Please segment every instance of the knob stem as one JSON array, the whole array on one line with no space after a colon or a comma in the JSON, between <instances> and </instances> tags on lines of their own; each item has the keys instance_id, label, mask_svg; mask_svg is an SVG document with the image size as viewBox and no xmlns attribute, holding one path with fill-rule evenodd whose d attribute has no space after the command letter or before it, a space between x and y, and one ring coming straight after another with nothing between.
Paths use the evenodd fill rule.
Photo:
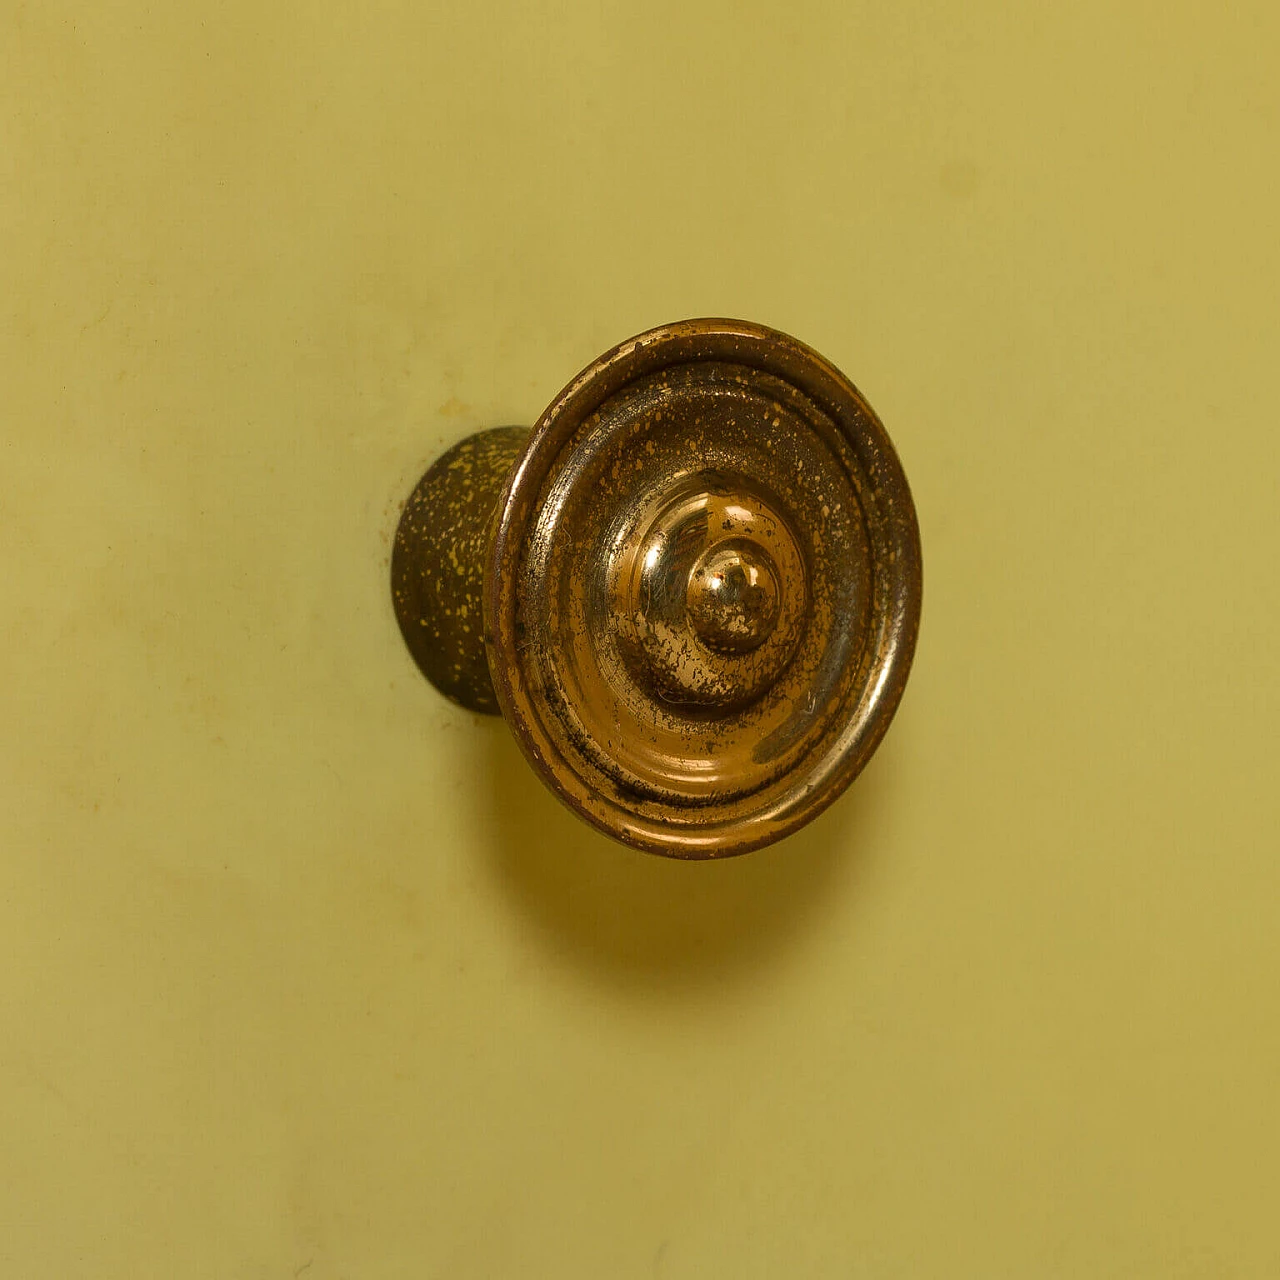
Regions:
<instances>
[{"instance_id":1,"label":"knob stem","mask_svg":"<svg viewBox=\"0 0 1280 1280\"><path fill-rule=\"evenodd\" d=\"M500 494L529 438L526 427L504 427L481 431L457 443L430 466L406 502L395 537L391 567L393 605L406 645L421 671L441 693L474 712L496 715L500 711L489 669L483 635L483 588L491 527Z\"/></svg>"}]
</instances>

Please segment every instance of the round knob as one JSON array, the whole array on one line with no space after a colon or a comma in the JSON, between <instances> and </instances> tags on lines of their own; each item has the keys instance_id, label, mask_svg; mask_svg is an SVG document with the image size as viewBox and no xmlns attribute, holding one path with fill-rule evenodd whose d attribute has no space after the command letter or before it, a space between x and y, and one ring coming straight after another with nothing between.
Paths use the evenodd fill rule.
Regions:
<instances>
[{"instance_id":1,"label":"round knob","mask_svg":"<svg viewBox=\"0 0 1280 1280\"><path fill-rule=\"evenodd\" d=\"M563 800L603 831L632 845L671 856L701 858L747 851L788 834L829 804L861 769L888 727L909 671L920 611L921 563L916 517L905 477L885 431L849 380L816 353L786 335L742 322L703 319L655 329L613 349L575 378L544 413L527 439L491 432L464 442L432 468L407 506L392 565L398 615L411 648L452 643L446 664L476 687L452 687L419 658L436 683L477 709L499 706L535 769ZM473 623L477 596L482 600L489 686L456 624L459 606Z\"/></svg>"}]
</instances>

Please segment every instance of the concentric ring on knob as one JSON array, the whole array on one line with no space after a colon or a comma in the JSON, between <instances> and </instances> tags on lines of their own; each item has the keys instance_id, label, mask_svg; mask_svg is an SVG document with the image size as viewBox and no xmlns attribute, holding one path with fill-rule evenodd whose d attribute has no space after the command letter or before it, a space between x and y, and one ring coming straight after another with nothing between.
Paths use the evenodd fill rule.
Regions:
<instances>
[{"instance_id":1,"label":"concentric ring on knob","mask_svg":"<svg viewBox=\"0 0 1280 1280\"><path fill-rule=\"evenodd\" d=\"M615 348L578 376L544 413L500 500L486 582L486 638L496 693L518 740L543 779L590 822L632 845L671 856L704 858L748 851L789 833L831 802L861 769L888 727L909 671L919 619L921 580L918 528L906 479L884 429L849 381L815 352L783 334L738 321L700 320L655 329Z\"/></svg>"},{"instance_id":2,"label":"concentric ring on knob","mask_svg":"<svg viewBox=\"0 0 1280 1280\"><path fill-rule=\"evenodd\" d=\"M795 651L807 606L807 571L799 544L782 517L746 484L713 473L696 472L688 483L655 481L654 502L634 504L633 518L618 531L600 567L609 589L609 623L615 635L599 637L605 647L616 643L620 656L640 687L649 686L671 705L699 706L723 715L754 700L775 681ZM724 577L736 558L745 594L731 602L736 576ZM750 563L756 582L747 585L742 564Z\"/></svg>"}]
</instances>

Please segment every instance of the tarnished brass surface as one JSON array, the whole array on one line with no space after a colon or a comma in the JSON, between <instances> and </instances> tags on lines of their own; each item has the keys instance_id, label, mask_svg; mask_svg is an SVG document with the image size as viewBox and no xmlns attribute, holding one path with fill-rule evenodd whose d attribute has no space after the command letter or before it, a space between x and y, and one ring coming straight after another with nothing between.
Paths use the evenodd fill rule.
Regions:
<instances>
[{"instance_id":1,"label":"tarnished brass surface","mask_svg":"<svg viewBox=\"0 0 1280 1280\"><path fill-rule=\"evenodd\" d=\"M695 320L658 328L612 349L576 378L542 415L496 496L491 473L462 501L459 476L491 434L474 437L437 463L414 494L397 538L397 612L419 663L440 688L477 709L500 708L533 766L556 793L588 821L625 843L673 857L706 858L744 852L785 836L831 803L862 768L888 727L909 672L920 614L921 562L917 522L905 476L882 425L850 382L823 358L788 336L743 321ZM452 626L461 600L469 619L481 586L491 689L483 686L470 636ZM486 566L456 567L459 548L487 548ZM448 654L421 656L439 637L450 642ZM415 547L431 562L414 577ZM492 527L481 537L477 521L492 511Z\"/></svg>"},{"instance_id":2,"label":"tarnished brass surface","mask_svg":"<svg viewBox=\"0 0 1280 1280\"><path fill-rule=\"evenodd\" d=\"M477 433L454 446L432 464L407 501L398 526L392 553L392 597L398 621L407 646L421 670L442 693L476 712L497 713L499 709L490 677L483 639L483 578L492 519L501 489L528 438L527 428L503 427Z\"/></svg>"}]
</instances>

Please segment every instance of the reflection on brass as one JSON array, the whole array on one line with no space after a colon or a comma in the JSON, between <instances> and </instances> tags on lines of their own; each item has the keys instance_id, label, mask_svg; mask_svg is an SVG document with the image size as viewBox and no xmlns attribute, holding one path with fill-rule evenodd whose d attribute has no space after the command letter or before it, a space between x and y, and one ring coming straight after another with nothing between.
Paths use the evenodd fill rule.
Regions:
<instances>
[{"instance_id":1,"label":"reflection on brass","mask_svg":"<svg viewBox=\"0 0 1280 1280\"><path fill-rule=\"evenodd\" d=\"M886 432L852 384L822 357L788 336L742 321L698 320L661 327L615 347L571 381L527 434L511 427L470 437L435 463L413 493L400 524L393 559L393 596L402 631L418 664L439 689L475 711L502 711L534 768L563 801L604 832L633 846L674 857L707 858L746 852L788 835L831 803L862 769L889 725L910 670L921 605L921 557L916 516L904 474Z\"/></svg>"}]
</instances>

